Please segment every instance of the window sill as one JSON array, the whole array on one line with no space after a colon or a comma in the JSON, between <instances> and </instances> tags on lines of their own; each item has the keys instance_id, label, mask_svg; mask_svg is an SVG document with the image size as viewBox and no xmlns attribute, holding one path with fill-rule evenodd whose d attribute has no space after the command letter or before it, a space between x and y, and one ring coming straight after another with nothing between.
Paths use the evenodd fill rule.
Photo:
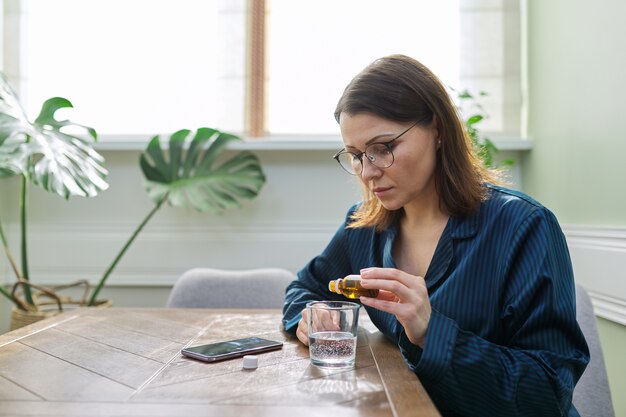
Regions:
<instances>
[{"instance_id":1,"label":"window sill","mask_svg":"<svg viewBox=\"0 0 626 417\"><path fill-rule=\"evenodd\" d=\"M229 149L260 151L276 151L339 150L342 146L342 142L339 136L331 135L275 135L270 137L252 138L244 137L242 141L229 144ZM105 135L100 137L95 146L96 150L109 151L143 151L149 141L154 136L134 135ZM168 135L160 135L163 141L167 140Z\"/></svg>"},{"instance_id":2,"label":"window sill","mask_svg":"<svg viewBox=\"0 0 626 417\"><path fill-rule=\"evenodd\" d=\"M240 142L232 143L228 148L236 150L267 151L309 151L313 150L336 151L342 148L343 144L339 136L331 135L275 135L261 138L245 138ZM95 144L95 148L100 151L143 151L152 136L136 135L105 135L100 137L99 141ZM499 134L487 135L501 151L527 151L532 149L532 140L528 138L522 138L518 136ZM161 135L162 139L168 136Z\"/></svg>"}]
</instances>

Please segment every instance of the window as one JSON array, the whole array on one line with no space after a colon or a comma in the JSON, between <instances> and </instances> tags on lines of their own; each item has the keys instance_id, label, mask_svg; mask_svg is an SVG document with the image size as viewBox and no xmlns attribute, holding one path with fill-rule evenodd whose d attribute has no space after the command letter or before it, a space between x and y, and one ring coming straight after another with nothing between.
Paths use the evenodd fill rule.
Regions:
<instances>
[{"instance_id":1,"label":"window","mask_svg":"<svg viewBox=\"0 0 626 417\"><path fill-rule=\"evenodd\" d=\"M250 119L245 112L251 101L250 88L262 88L261 101L251 108L260 113L266 135L339 135L332 113L340 94L353 75L377 57L401 52L424 62L449 86L490 92L484 104L492 118L484 124L496 132L520 132L519 2L466 2L455 0L316 0L42 0L5 0L4 69L32 118L45 98L56 96L68 97L75 107L67 117L95 127L103 138L170 133L178 129L208 126L247 135ZM260 3L263 7L262 26L265 39L255 43L253 37L259 34L251 10ZM256 85L251 81L254 68L249 57L251 47L260 59L262 82Z\"/></svg>"},{"instance_id":2,"label":"window","mask_svg":"<svg viewBox=\"0 0 626 417\"><path fill-rule=\"evenodd\" d=\"M172 132L181 128L224 125L225 129L241 130L242 122L236 118L224 120L225 115L240 115L243 104L243 79L236 83L222 82L223 73L233 60L238 64L244 60L234 56L244 51L244 44L226 54L224 40L242 39L243 24L232 26L219 19L221 2L202 0L29 0L20 2L21 7L19 63L19 94L30 115L36 115L43 100L54 95L68 98L76 108L70 112L73 119L94 126L102 134L144 134Z\"/></svg>"},{"instance_id":3,"label":"window","mask_svg":"<svg viewBox=\"0 0 626 417\"><path fill-rule=\"evenodd\" d=\"M315 1L271 0L268 20L269 39L268 130L273 133L338 133L338 127L332 115L341 93L351 78L377 57L400 53L417 58L449 85L459 85L459 7L457 1L405 0L319 0Z\"/></svg>"}]
</instances>

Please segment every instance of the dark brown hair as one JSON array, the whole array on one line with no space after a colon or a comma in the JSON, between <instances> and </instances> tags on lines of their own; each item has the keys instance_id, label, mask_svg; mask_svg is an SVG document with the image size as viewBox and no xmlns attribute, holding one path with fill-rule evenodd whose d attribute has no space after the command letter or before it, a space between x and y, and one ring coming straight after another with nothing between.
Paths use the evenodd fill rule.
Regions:
<instances>
[{"instance_id":1,"label":"dark brown hair","mask_svg":"<svg viewBox=\"0 0 626 417\"><path fill-rule=\"evenodd\" d=\"M451 215L466 215L472 213L486 197L487 191L484 182L498 182L497 174L486 169L474 153L471 143L457 109L441 82L430 70L418 61L403 55L393 55L376 60L359 73L347 86L339 101L334 114L338 123L342 113L353 115L360 113L370 113L389 120L401 122L417 122L419 126L427 127L435 117L441 145L437 153L437 161L435 171L435 181L442 207ZM349 227L375 226L380 230L388 227L399 213L387 211L368 188L364 187L364 202L353 216Z\"/></svg>"}]
</instances>

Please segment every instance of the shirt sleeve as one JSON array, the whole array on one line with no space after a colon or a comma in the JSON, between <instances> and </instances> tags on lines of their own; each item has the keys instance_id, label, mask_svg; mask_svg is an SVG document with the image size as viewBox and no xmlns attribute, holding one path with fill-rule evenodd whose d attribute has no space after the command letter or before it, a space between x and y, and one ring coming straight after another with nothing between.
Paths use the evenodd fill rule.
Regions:
<instances>
[{"instance_id":1,"label":"shirt sleeve","mask_svg":"<svg viewBox=\"0 0 626 417\"><path fill-rule=\"evenodd\" d=\"M510 250L501 265L507 272L501 293L500 324L503 328L503 340L491 341L459 328L457 322L433 309L423 349L413 345L402 330L398 343L407 364L416 373L443 414L448 410L468 416L556 416L579 415L570 404L574 387L589 361L589 350L575 318L575 294L572 269L565 239L554 216L547 209L537 209L523 222L510 243Z\"/></svg>"},{"instance_id":2,"label":"shirt sleeve","mask_svg":"<svg viewBox=\"0 0 626 417\"><path fill-rule=\"evenodd\" d=\"M355 207L353 207L348 213L344 222L337 231L323 252L311 260L303 269L298 272L297 277L287 288L283 310L283 326L288 333L295 334L302 312L308 302L322 300L344 300L343 296L332 293L328 290L328 281L347 276L352 270L347 240L349 231L345 228Z\"/></svg>"}]
</instances>

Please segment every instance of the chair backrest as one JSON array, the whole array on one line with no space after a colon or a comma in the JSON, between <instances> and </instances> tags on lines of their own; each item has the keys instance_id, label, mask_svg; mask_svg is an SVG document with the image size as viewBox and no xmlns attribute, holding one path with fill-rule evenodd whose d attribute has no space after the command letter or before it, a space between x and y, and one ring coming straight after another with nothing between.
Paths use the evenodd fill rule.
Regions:
<instances>
[{"instance_id":1,"label":"chair backrest","mask_svg":"<svg viewBox=\"0 0 626 417\"><path fill-rule=\"evenodd\" d=\"M590 352L590 361L584 373L575 388L573 395L573 402L582 417L615 417L610 393L608 379L594 312L589 295L581 285L576 284L576 293L577 320L586 339Z\"/></svg>"},{"instance_id":2,"label":"chair backrest","mask_svg":"<svg viewBox=\"0 0 626 417\"><path fill-rule=\"evenodd\" d=\"M278 268L264 268L245 270L225 270L205 268L194 268L181 275L173 287L166 305L167 307L188 308L281 308L284 300L286 286L295 279L295 275L286 269Z\"/></svg>"}]
</instances>

